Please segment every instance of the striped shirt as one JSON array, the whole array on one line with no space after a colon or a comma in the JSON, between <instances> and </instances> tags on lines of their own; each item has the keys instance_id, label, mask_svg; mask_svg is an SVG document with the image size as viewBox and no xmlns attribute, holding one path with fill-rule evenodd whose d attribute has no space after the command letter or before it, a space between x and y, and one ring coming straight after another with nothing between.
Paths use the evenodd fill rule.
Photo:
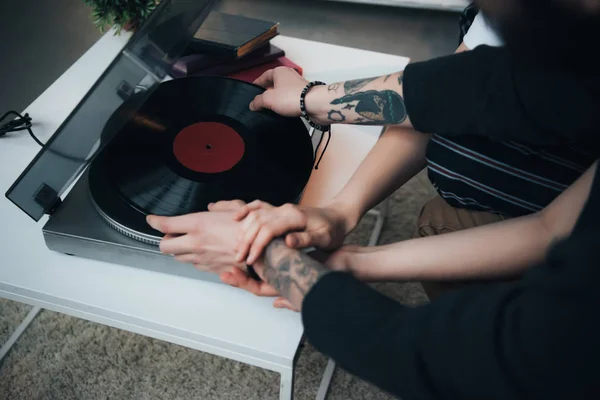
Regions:
<instances>
[{"instance_id":1,"label":"striped shirt","mask_svg":"<svg viewBox=\"0 0 600 400\"><path fill-rule=\"evenodd\" d=\"M567 145L556 147L532 147L514 141L494 142L480 136L455 136L433 135L427 150L428 174L430 180L440 195L452 206L496 213L511 217L524 215L539 211L545 207L579 177L593 162L595 158L585 153L582 146ZM472 49L480 45L501 46L503 41L490 27L472 2L463 12L460 19L460 41Z\"/></svg>"},{"instance_id":2,"label":"striped shirt","mask_svg":"<svg viewBox=\"0 0 600 400\"><path fill-rule=\"evenodd\" d=\"M428 177L438 192L451 206L496 213L511 217L524 215L539 211L546 206L569 186L594 162L594 158L581 148L569 144L559 147L533 147L512 141L496 142L477 136L460 136L451 138L437 134L432 136L427 149Z\"/></svg>"}]
</instances>

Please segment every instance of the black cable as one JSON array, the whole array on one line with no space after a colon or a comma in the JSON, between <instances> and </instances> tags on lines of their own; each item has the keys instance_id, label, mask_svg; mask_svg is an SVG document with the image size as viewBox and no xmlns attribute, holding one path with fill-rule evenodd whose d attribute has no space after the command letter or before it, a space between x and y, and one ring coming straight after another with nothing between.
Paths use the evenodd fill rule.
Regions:
<instances>
[{"instance_id":1,"label":"black cable","mask_svg":"<svg viewBox=\"0 0 600 400\"><path fill-rule=\"evenodd\" d=\"M325 134L329 135L328 136L327 141L315 166L315 170L318 170L321 160L322 160L325 153L329 144L331 137L331 126L328 126L324 131L323 129L322 134L317 145L317 149L319 148L323 140Z\"/></svg>"},{"instance_id":2,"label":"black cable","mask_svg":"<svg viewBox=\"0 0 600 400\"><path fill-rule=\"evenodd\" d=\"M6 133L27 130L29 134L36 143L42 147L45 146L34 134L31 128L32 124L32 120L30 116L26 113L24 116L17 112L12 110L5 113L0 119L0 123L10 115L15 115L16 118L1 125L0 126L0 137L4 136Z\"/></svg>"},{"instance_id":3,"label":"black cable","mask_svg":"<svg viewBox=\"0 0 600 400\"><path fill-rule=\"evenodd\" d=\"M32 120L27 112L24 116L15 111L12 110L5 113L0 119L0 124L8 115L14 115L18 117L4 124L0 125L0 137L4 136L6 133L27 130L29 134L32 138L39 146L43 147L46 145L36 137L31 128L32 126ZM86 163L90 159L73 156L56 150L51 147L49 147L44 150L63 158L80 163Z\"/></svg>"}]
</instances>

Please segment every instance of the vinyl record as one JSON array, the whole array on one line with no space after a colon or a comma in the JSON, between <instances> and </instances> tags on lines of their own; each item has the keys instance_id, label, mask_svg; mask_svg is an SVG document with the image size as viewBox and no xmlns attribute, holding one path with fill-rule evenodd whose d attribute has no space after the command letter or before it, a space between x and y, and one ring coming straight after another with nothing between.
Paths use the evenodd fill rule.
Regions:
<instances>
[{"instance_id":1,"label":"vinyl record","mask_svg":"<svg viewBox=\"0 0 600 400\"><path fill-rule=\"evenodd\" d=\"M90 165L90 191L94 203L103 215L119 227L155 237L161 235L147 225L145 219L148 214L172 216L207 210L208 203L224 200L240 199L248 202L259 199L275 205L297 201L310 176L314 160L311 139L303 122L298 118L285 118L269 111L253 112L249 110L249 103L264 90L257 86L228 78L210 77L191 77L163 82L147 99ZM126 108L130 98L113 117L118 118Z\"/></svg>"}]
</instances>

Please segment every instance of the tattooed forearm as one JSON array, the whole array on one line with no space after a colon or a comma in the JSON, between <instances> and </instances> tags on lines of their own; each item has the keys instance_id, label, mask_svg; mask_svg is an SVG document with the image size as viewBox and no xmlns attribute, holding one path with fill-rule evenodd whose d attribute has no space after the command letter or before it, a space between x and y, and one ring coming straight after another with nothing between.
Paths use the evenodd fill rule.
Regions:
<instances>
[{"instance_id":1,"label":"tattooed forearm","mask_svg":"<svg viewBox=\"0 0 600 400\"><path fill-rule=\"evenodd\" d=\"M333 83L328 86L328 91L335 91L340 87L340 83Z\"/></svg>"},{"instance_id":2,"label":"tattooed forearm","mask_svg":"<svg viewBox=\"0 0 600 400\"><path fill-rule=\"evenodd\" d=\"M346 94L350 94L355 93L371 82L379 78L377 77L372 77L374 78L369 78L352 80L344 82L344 89Z\"/></svg>"},{"instance_id":3,"label":"tattooed forearm","mask_svg":"<svg viewBox=\"0 0 600 400\"><path fill-rule=\"evenodd\" d=\"M283 239L276 239L268 245L261 261L262 273L264 279L271 285L278 290L281 295L289 300L298 308L300 309L303 298L322 276L328 272L324 266L309 256L297 250L288 248Z\"/></svg>"},{"instance_id":4,"label":"tattooed forearm","mask_svg":"<svg viewBox=\"0 0 600 400\"><path fill-rule=\"evenodd\" d=\"M369 125L399 125L411 127L410 121L403 97L403 72L397 72L387 75L332 83L328 86L313 88L306 98L307 111L312 121L321 125L342 124Z\"/></svg>"},{"instance_id":5,"label":"tattooed forearm","mask_svg":"<svg viewBox=\"0 0 600 400\"><path fill-rule=\"evenodd\" d=\"M371 90L364 92L359 92L351 95L347 95L332 101L331 104L336 105L351 103L355 104L354 110L359 116L367 119L367 124L401 124L406 118L406 109L403 98L396 92L392 90L377 91Z\"/></svg>"},{"instance_id":6,"label":"tattooed forearm","mask_svg":"<svg viewBox=\"0 0 600 400\"><path fill-rule=\"evenodd\" d=\"M342 112L335 110L330 110L328 114L328 119L333 122L344 122L346 118L345 117L342 113Z\"/></svg>"}]
</instances>

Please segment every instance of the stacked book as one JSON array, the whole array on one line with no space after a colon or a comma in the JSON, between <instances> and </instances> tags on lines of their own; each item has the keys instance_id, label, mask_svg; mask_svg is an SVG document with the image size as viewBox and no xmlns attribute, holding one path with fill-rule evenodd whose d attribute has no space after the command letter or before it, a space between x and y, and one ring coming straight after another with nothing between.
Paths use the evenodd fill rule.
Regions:
<instances>
[{"instance_id":1,"label":"stacked book","mask_svg":"<svg viewBox=\"0 0 600 400\"><path fill-rule=\"evenodd\" d=\"M185 53L174 65L171 74L176 78L190 76L225 76L250 82L254 80L267 70L280 66L292 67L302 74L302 68L297 65L287 58L283 50L270 43L271 39L278 35L278 23L260 20L236 15L232 15L213 11L207 18L194 36L191 43Z\"/></svg>"}]
</instances>

